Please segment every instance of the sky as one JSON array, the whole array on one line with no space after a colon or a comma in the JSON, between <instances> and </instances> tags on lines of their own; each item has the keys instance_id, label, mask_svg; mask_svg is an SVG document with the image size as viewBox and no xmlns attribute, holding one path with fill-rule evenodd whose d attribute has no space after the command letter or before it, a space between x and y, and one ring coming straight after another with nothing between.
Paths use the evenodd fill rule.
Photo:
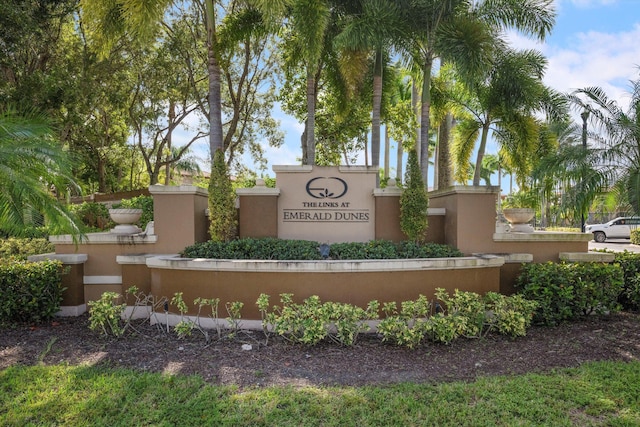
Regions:
<instances>
[{"instance_id":1,"label":"sky","mask_svg":"<svg viewBox=\"0 0 640 427\"><path fill-rule=\"evenodd\" d=\"M547 85L561 92L567 93L579 88L596 86L601 87L610 98L615 99L622 105L628 105L628 93L631 87L629 81L640 79L640 0L555 0L554 4L557 14L555 27L544 43L538 43L515 33L507 34L511 45L517 48L533 48L542 52L548 58L548 66L544 80ZM279 148L271 148L265 141L264 148L269 164L266 175L273 176L272 165L299 164L297 158L301 156L300 139L304 126L294 118L286 115L276 107L273 112L273 117L280 120L281 129L285 132L285 144ZM497 147L493 144L489 144L486 153L497 153ZM508 182L504 181L502 186L504 191L508 191ZM391 155L390 164L395 166L395 156ZM247 157L246 164L251 168L252 161ZM497 178L493 177L492 184L497 186ZM384 164L383 157L379 163ZM396 172L391 171L392 178Z\"/></svg>"}]
</instances>

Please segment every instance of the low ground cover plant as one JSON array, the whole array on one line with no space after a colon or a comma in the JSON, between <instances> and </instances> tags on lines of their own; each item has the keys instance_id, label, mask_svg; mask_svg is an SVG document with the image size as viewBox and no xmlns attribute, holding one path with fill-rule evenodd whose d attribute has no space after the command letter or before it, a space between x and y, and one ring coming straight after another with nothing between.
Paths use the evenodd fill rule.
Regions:
<instances>
[{"instance_id":1,"label":"low ground cover plant","mask_svg":"<svg viewBox=\"0 0 640 427\"><path fill-rule=\"evenodd\" d=\"M491 331L515 337L524 336L531 323L537 303L526 299L519 295L506 296L490 292L484 296L471 292L456 291L450 296L443 288L436 291L436 300L432 302L422 295L415 300L401 301L399 310L397 302L388 302L381 304L377 301L370 301L365 309L351 304L328 301L324 302L316 295L307 298L300 302L295 302L293 293L280 294L280 304L271 304L269 295L261 294L256 302L262 316L262 324L266 342L274 335L296 344L311 346L327 341L344 346L353 346L363 332L375 332L387 343L414 348L429 341L448 344L460 337L475 338L484 336ZM169 305L179 311L180 321L173 329L178 338L190 335L196 330L202 333L208 343L210 339L209 331L201 326L201 312L211 309L210 316L215 322L219 340L223 336L218 311L219 299L197 299L192 302L197 308L195 319L187 315L189 308L181 293L176 293L171 299L142 297L137 288L133 287L126 291L126 295L136 295L135 306L152 305L147 318L141 321L148 321L159 310L169 311ZM126 306L118 294L107 292L100 299L89 304L90 328L106 336L120 336L129 328L135 329L131 314L124 316ZM235 336L241 331L242 302L231 302L224 305L228 314L226 320L226 336ZM374 328L371 323L379 319L381 313L383 317Z\"/></svg>"},{"instance_id":2,"label":"low ground cover plant","mask_svg":"<svg viewBox=\"0 0 640 427\"><path fill-rule=\"evenodd\" d=\"M421 344L426 340L448 344L460 337L475 338L483 336L492 331L513 337L524 336L531 324L537 303L526 299L520 295L508 296L490 292L483 296L473 292L464 292L456 290L451 296L443 289L437 289L435 303L431 303L422 295L417 300L401 302L399 311L396 302L384 303L383 308L385 316L377 327L384 341L413 348Z\"/></svg>"},{"instance_id":3,"label":"low ground cover plant","mask_svg":"<svg viewBox=\"0 0 640 427\"><path fill-rule=\"evenodd\" d=\"M228 242L212 241L197 243L186 248L181 252L181 256L187 258L236 259L291 260L321 260L320 243L315 241L291 240L272 238L243 238ZM460 251L447 245L428 243L402 242L398 243L382 240L374 240L367 242L336 243L329 245L329 259L343 260L364 259L432 258L453 257L464 256Z\"/></svg>"},{"instance_id":4,"label":"low ground cover plant","mask_svg":"<svg viewBox=\"0 0 640 427\"><path fill-rule=\"evenodd\" d=\"M39 323L50 319L59 311L63 289L61 285L61 279L63 272L63 265L58 261L33 262L12 260L0 260L0 324L29 323Z\"/></svg>"},{"instance_id":5,"label":"low ground cover plant","mask_svg":"<svg viewBox=\"0 0 640 427\"><path fill-rule=\"evenodd\" d=\"M554 325L594 313L616 312L621 309L618 299L624 288L624 276L623 269L617 264L589 263L558 263L549 262L538 264L534 263L523 265L521 275L517 278L516 287L522 296L538 303L534 318L534 322L548 325Z\"/></svg>"},{"instance_id":6,"label":"low ground cover plant","mask_svg":"<svg viewBox=\"0 0 640 427\"><path fill-rule=\"evenodd\" d=\"M340 345L353 346L361 333L368 331L370 327L367 321L378 318L379 303L371 300L366 309L350 304L333 302L322 302L318 296L312 296L306 299L301 303L294 303L293 294L287 293L280 295L280 305L269 306L269 295L261 294L256 302L262 314L263 329L267 338L271 332L292 342L308 345L315 345L326 338Z\"/></svg>"}]
</instances>

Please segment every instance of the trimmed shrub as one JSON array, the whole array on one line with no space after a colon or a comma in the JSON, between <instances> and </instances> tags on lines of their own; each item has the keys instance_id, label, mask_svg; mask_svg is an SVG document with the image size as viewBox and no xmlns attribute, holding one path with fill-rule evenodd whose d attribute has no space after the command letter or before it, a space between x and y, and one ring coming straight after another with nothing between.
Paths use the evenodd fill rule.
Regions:
<instances>
[{"instance_id":1,"label":"trimmed shrub","mask_svg":"<svg viewBox=\"0 0 640 427\"><path fill-rule=\"evenodd\" d=\"M33 323L39 323L51 319L59 310L62 297L61 277L63 272L62 264L58 261L33 262L2 260L0 264L0 309L0 322L5 324L18 322Z\"/></svg>"},{"instance_id":2,"label":"trimmed shrub","mask_svg":"<svg viewBox=\"0 0 640 427\"><path fill-rule=\"evenodd\" d=\"M636 229L631 231L630 238L632 244L640 245L640 229Z\"/></svg>"},{"instance_id":3,"label":"trimmed shrub","mask_svg":"<svg viewBox=\"0 0 640 427\"><path fill-rule=\"evenodd\" d=\"M228 242L212 241L197 243L186 248L181 252L181 256L188 258L232 259L292 260L322 260L319 249L320 243L312 241L291 240L272 238L245 238ZM430 243L426 244L421 244L413 242L404 242L397 244L390 241L376 240L368 242L337 243L330 245L329 258L339 260L372 259L436 258L462 256L461 252L446 245Z\"/></svg>"},{"instance_id":4,"label":"trimmed shrub","mask_svg":"<svg viewBox=\"0 0 640 427\"><path fill-rule=\"evenodd\" d=\"M397 250L395 245L392 241L376 240L375 240L364 243L360 242L338 243L330 245L330 250L329 254L330 258L338 260L367 259L390 259L397 258Z\"/></svg>"},{"instance_id":5,"label":"trimmed shrub","mask_svg":"<svg viewBox=\"0 0 640 427\"><path fill-rule=\"evenodd\" d=\"M613 265L597 263L558 263L549 262L541 264L529 264L523 265L522 272L515 283L519 293L526 298L538 302L538 307L534 319L536 323L554 325L586 315L593 313L601 313L617 311L621 308L617 300L623 289L624 278L623 271L619 265Z\"/></svg>"},{"instance_id":6,"label":"trimmed shrub","mask_svg":"<svg viewBox=\"0 0 640 427\"><path fill-rule=\"evenodd\" d=\"M428 227L427 208L428 210L428 198L418 161L416 150L410 150L407 165L407 170L405 176L405 187L400 198L400 228L410 241L423 242L425 239L425 233Z\"/></svg>"},{"instance_id":7,"label":"trimmed shrub","mask_svg":"<svg viewBox=\"0 0 640 427\"><path fill-rule=\"evenodd\" d=\"M615 253L614 262L620 266L623 272L624 280L624 284L623 289L619 297L619 301L624 309L631 310L640 310L640 254L627 251Z\"/></svg>"},{"instance_id":8,"label":"trimmed shrub","mask_svg":"<svg viewBox=\"0 0 640 427\"><path fill-rule=\"evenodd\" d=\"M402 241L397 246L398 253L397 258L436 258L461 257L464 255L459 250L450 246L444 244L428 243L419 243L411 241Z\"/></svg>"},{"instance_id":9,"label":"trimmed shrub","mask_svg":"<svg viewBox=\"0 0 640 427\"><path fill-rule=\"evenodd\" d=\"M210 224L209 230L212 241L229 241L235 238L237 233L237 224L235 204L236 198L231 182L223 151L218 149L214 154L212 167L208 190L208 201Z\"/></svg>"},{"instance_id":10,"label":"trimmed shrub","mask_svg":"<svg viewBox=\"0 0 640 427\"><path fill-rule=\"evenodd\" d=\"M16 238L12 237L5 239L0 239L0 258L10 258L22 260L26 260L28 256L46 253L54 252L54 247L46 238Z\"/></svg>"},{"instance_id":11,"label":"trimmed shrub","mask_svg":"<svg viewBox=\"0 0 640 427\"><path fill-rule=\"evenodd\" d=\"M197 243L186 248L181 252L181 257L192 258L233 259L283 260L317 260L322 258L319 251L317 242L298 240L290 240L271 238L263 238L259 239L251 238L244 238L228 242L216 241L210 241L201 243Z\"/></svg>"}]
</instances>

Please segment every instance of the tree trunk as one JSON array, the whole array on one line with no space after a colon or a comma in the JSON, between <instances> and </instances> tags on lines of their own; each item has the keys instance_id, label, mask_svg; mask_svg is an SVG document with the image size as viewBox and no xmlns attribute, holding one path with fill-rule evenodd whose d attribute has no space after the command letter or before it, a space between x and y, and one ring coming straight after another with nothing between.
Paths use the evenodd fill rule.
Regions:
<instances>
[{"instance_id":1,"label":"tree trunk","mask_svg":"<svg viewBox=\"0 0 640 427\"><path fill-rule=\"evenodd\" d=\"M396 174L396 181L400 184L403 180L403 154L404 150L403 149L402 142L398 140L397 153Z\"/></svg>"},{"instance_id":2,"label":"tree trunk","mask_svg":"<svg viewBox=\"0 0 640 427\"><path fill-rule=\"evenodd\" d=\"M314 130L315 126L315 76L310 66L307 69L307 108L308 114L306 124L306 144L307 148L306 165L315 165L315 134Z\"/></svg>"},{"instance_id":3,"label":"tree trunk","mask_svg":"<svg viewBox=\"0 0 640 427\"><path fill-rule=\"evenodd\" d=\"M305 127L301 135L301 142L302 160L302 164L304 165L308 164L307 157L307 141L306 137L307 133L307 120L305 120Z\"/></svg>"},{"instance_id":4,"label":"tree trunk","mask_svg":"<svg viewBox=\"0 0 640 427\"><path fill-rule=\"evenodd\" d=\"M379 167L381 133L380 128L380 124L382 89L382 53L381 49L377 49L376 52L374 73L373 82L373 98L371 144L371 163L374 168Z\"/></svg>"},{"instance_id":5,"label":"tree trunk","mask_svg":"<svg viewBox=\"0 0 640 427\"><path fill-rule=\"evenodd\" d=\"M368 143L368 137L365 133L364 138L364 152L365 162L365 166L369 166L369 162Z\"/></svg>"},{"instance_id":6,"label":"tree trunk","mask_svg":"<svg viewBox=\"0 0 640 427\"><path fill-rule=\"evenodd\" d=\"M106 174L105 163L101 155L98 152L97 159L97 164L98 186L98 193L107 193L106 182Z\"/></svg>"},{"instance_id":7,"label":"tree trunk","mask_svg":"<svg viewBox=\"0 0 640 427\"><path fill-rule=\"evenodd\" d=\"M487 116L482 128L482 132L480 146L479 146L476 160L475 171L473 181L473 186L479 186L480 184L482 166L482 162L486 148L490 124L489 116Z\"/></svg>"},{"instance_id":8,"label":"tree trunk","mask_svg":"<svg viewBox=\"0 0 640 427\"><path fill-rule=\"evenodd\" d=\"M216 38L215 9L213 0L206 0L205 4L207 35L208 72L209 76L209 92L208 96L209 108L209 114L210 134L209 138L210 148L211 163L213 166L213 158L217 150L224 150L221 111L221 76L220 69L216 53L217 42Z\"/></svg>"},{"instance_id":9,"label":"tree trunk","mask_svg":"<svg viewBox=\"0 0 640 427\"><path fill-rule=\"evenodd\" d=\"M172 149L172 125L175 121L175 105L171 100L169 107L168 116L169 122L169 126L167 132L166 138L167 144L168 156L172 155L171 147ZM171 171L172 159L168 158L167 163L165 167L165 185L168 186L170 185L171 177ZM161 153L158 154L161 155Z\"/></svg>"},{"instance_id":10,"label":"tree trunk","mask_svg":"<svg viewBox=\"0 0 640 427\"><path fill-rule=\"evenodd\" d=\"M390 139L389 134L388 125L385 125L385 135L384 156L385 156L384 161L384 178L388 180L390 176L390 163L389 159L390 155Z\"/></svg>"},{"instance_id":11,"label":"tree trunk","mask_svg":"<svg viewBox=\"0 0 640 427\"><path fill-rule=\"evenodd\" d=\"M437 189L443 189L451 186L451 177L452 173L451 169L450 146L450 137L453 121L453 115L449 111L440 126L438 150L438 180Z\"/></svg>"},{"instance_id":12,"label":"tree trunk","mask_svg":"<svg viewBox=\"0 0 640 427\"><path fill-rule=\"evenodd\" d=\"M436 143L434 149L434 159L433 182L433 189L436 190L440 187L438 187L439 179L438 175L439 169L439 155L440 137L441 125L439 125L437 129Z\"/></svg>"},{"instance_id":13,"label":"tree trunk","mask_svg":"<svg viewBox=\"0 0 640 427\"><path fill-rule=\"evenodd\" d=\"M420 123L421 113L418 107L418 101L419 97L417 85L415 84L415 80L412 80L412 85L411 90L412 88L411 99L412 107L417 119L417 123L418 127L416 129L416 144L415 149L419 159L420 157Z\"/></svg>"},{"instance_id":14,"label":"tree trunk","mask_svg":"<svg viewBox=\"0 0 640 427\"><path fill-rule=\"evenodd\" d=\"M430 95L431 73L433 59L430 57L426 57L423 69L423 82L421 99L422 103L421 107L420 140L420 166L421 172L424 182L425 188L428 189L429 152L429 138L430 116Z\"/></svg>"}]
</instances>

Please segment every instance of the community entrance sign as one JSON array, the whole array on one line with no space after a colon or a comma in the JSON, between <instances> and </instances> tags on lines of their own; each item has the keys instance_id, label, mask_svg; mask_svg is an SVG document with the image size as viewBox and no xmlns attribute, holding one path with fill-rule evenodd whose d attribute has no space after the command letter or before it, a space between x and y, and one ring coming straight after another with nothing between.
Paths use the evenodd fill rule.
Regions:
<instances>
[{"instance_id":1,"label":"community entrance sign","mask_svg":"<svg viewBox=\"0 0 640 427\"><path fill-rule=\"evenodd\" d=\"M274 166L277 186L280 190L278 205L278 237L285 239L300 239L331 243L338 242L368 241L375 238L375 202L373 194L376 184L376 171L363 166L338 167L298 166Z\"/></svg>"}]
</instances>

